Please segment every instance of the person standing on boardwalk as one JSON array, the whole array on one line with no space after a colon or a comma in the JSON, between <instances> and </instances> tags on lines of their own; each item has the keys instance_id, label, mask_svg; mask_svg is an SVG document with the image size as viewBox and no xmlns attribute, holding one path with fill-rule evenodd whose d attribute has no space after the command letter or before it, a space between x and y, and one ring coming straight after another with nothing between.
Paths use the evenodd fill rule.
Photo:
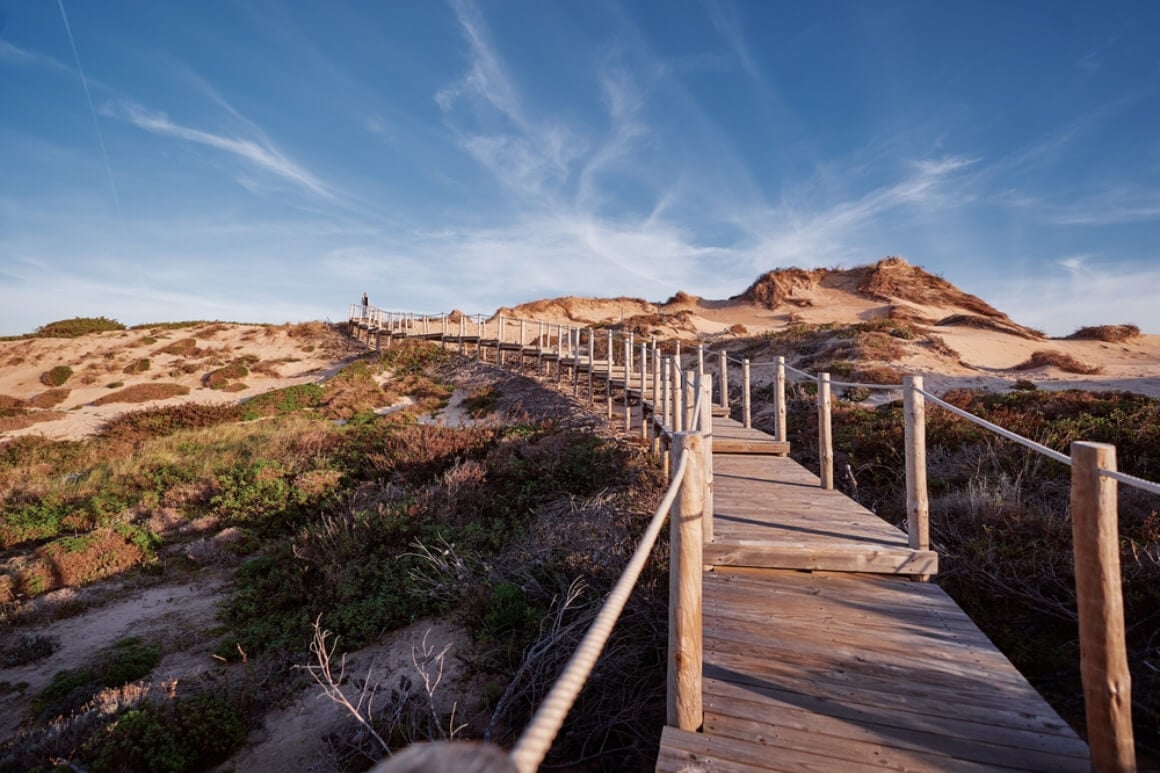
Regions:
<instances>
[{"instance_id":1,"label":"person standing on boardwalk","mask_svg":"<svg viewBox=\"0 0 1160 773\"><path fill-rule=\"evenodd\" d=\"M368 316L369 302L368 295L365 291L362 295L362 317L365 318Z\"/></svg>"}]
</instances>

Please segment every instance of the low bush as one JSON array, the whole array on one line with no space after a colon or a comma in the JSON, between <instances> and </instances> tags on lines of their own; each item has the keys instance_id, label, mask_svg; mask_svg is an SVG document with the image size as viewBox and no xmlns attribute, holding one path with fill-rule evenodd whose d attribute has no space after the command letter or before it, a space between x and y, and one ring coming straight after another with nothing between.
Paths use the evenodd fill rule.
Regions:
<instances>
[{"instance_id":1,"label":"low bush","mask_svg":"<svg viewBox=\"0 0 1160 773\"><path fill-rule=\"evenodd\" d=\"M91 403L95 405L103 405L113 403L137 403L171 398L188 394L189 388L180 384L170 383L152 383L150 384L137 384L126 387L116 392L98 398Z\"/></svg>"},{"instance_id":2,"label":"low bush","mask_svg":"<svg viewBox=\"0 0 1160 773\"><path fill-rule=\"evenodd\" d=\"M183 357L194 357L199 356L203 353L197 345L197 339L193 338L184 338L172 342L161 348L156 352L159 354L166 354Z\"/></svg>"},{"instance_id":3,"label":"low bush","mask_svg":"<svg viewBox=\"0 0 1160 773\"><path fill-rule=\"evenodd\" d=\"M70 366L62 365L58 365L47 371L41 375L40 380L44 385L51 387L61 387L73 375L73 371Z\"/></svg>"},{"instance_id":4,"label":"low bush","mask_svg":"<svg viewBox=\"0 0 1160 773\"><path fill-rule=\"evenodd\" d=\"M142 373L149 370L151 366L151 361L147 358L143 358L134 361L126 366L123 370L124 373L131 375Z\"/></svg>"},{"instance_id":5,"label":"low bush","mask_svg":"<svg viewBox=\"0 0 1160 773\"><path fill-rule=\"evenodd\" d=\"M1117 343L1139 337L1141 333L1140 328L1133 324L1123 324L1119 325L1106 325L1081 327L1065 338L1071 340L1093 340L1113 343Z\"/></svg>"},{"instance_id":6,"label":"low bush","mask_svg":"<svg viewBox=\"0 0 1160 773\"><path fill-rule=\"evenodd\" d=\"M102 316L94 318L78 317L52 322L38 328L34 334L39 337L54 338L72 338L100 332L126 330L125 326L117 321Z\"/></svg>"},{"instance_id":7,"label":"low bush","mask_svg":"<svg viewBox=\"0 0 1160 773\"><path fill-rule=\"evenodd\" d=\"M324 387L314 384L301 384L270 391L250 398L243 405L243 417L246 421L263 417L293 413L304 410L316 408L322 404L325 393Z\"/></svg>"},{"instance_id":8,"label":"low bush","mask_svg":"<svg viewBox=\"0 0 1160 773\"><path fill-rule=\"evenodd\" d=\"M204 385L212 389L223 389L231 382L241 379L249 375L249 369L243 364L239 362L234 362L226 365L210 372L205 375L202 380Z\"/></svg>"},{"instance_id":9,"label":"low bush","mask_svg":"<svg viewBox=\"0 0 1160 773\"><path fill-rule=\"evenodd\" d=\"M171 406L159 406L123 414L107 421L99 431L99 436L108 439L137 442L145 439L170 435L183 430L204 428L241 420L243 413L241 406L233 404L217 405L185 403Z\"/></svg>"},{"instance_id":10,"label":"low bush","mask_svg":"<svg viewBox=\"0 0 1160 773\"><path fill-rule=\"evenodd\" d=\"M1053 350L1041 350L1035 352L1026 360L1014 366L1012 370L1028 370L1040 367L1054 366L1066 372L1080 374L1091 375L1101 373L1101 368L1084 364L1068 354Z\"/></svg>"},{"instance_id":11,"label":"low bush","mask_svg":"<svg viewBox=\"0 0 1160 773\"><path fill-rule=\"evenodd\" d=\"M45 718L58 716L78 708L89 700L99 689L116 687L146 676L160 662L161 651L158 646L135 637L129 637L118 641L98 653L90 666L56 672L48 687L43 690L34 704L36 713Z\"/></svg>"},{"instance_id":12,"label":"low bush","mask_svg":"<svg viewBox=\"0 0 1160 773\"><path fill-rule=\"evenodd\" d=\"M65 388L54 388L38 394L28 400L28 404L34 407L45 409L52 408L66 400L71 393L69 389ZM0 414L2 414L2 408L0 408Z\"/></svg>"}]
</instances>

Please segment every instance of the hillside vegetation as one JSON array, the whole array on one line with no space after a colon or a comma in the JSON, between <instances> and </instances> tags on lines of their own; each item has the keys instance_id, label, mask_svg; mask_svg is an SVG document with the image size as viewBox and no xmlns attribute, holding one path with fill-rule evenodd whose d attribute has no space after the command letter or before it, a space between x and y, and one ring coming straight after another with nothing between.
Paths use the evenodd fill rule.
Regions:
<instances>
[{"instance_id":1,"label":"hillside vegetation","mask_svg":"<svg viewBox=\"0 0 1160 773\"><path fill-rule=\"evenodd\" d=\"M450 399L458 377L449 354L432 345L412 344L352 361L322 386L304 385L266 393L243 404L165 406L125 413L83 442L19 438L1 447L0 595L6 630L2 644L7 666L50 660L61 643L34 633L55 616L80 614L100 597L82 592L108 583L163 584L222 570L231 578L218 623L185 632L180 641L164 637L124 639L36 689L2 682L6 702L24 714L20 733L0 745L0 769L33 769L57 758L93 770L197 770L222 762L238 749L268 710L308 684L296 666L310 662L316 623L343 652L357 649L427 616L450 616L470 635L461 655L476 688L453 718L408 689L390 691L368 715L380 738L392 745L457 732L505 741L524 724L627 559L660 489L659 473L642 449L593 431L597 420L577 421L578 407L525 379L477 366L471 404L483 423L457 427L424 422ZM640 765L653 753L663 717L664 562L650 567L601 675L587 688L553 754L557 763L593 757L613 766ZM219 664L193 679L162 686L149 677L162 657L208 637ZM353 770L386 753L353 725L330 740L336 759Z\"/></svg>"}]
</instances>

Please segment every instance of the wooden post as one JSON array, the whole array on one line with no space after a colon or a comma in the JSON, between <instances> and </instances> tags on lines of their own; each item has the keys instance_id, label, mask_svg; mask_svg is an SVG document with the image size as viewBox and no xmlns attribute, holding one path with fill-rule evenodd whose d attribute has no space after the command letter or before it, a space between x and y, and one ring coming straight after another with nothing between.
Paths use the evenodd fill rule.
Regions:
<instances>
[{"instance_id":1,"label":"wooden post","mask_svg":"<svg viewBox=\"0 0 1160 773\"><path fill-rule=\"evenodd\" d=\"M678 469L681 459L686 459L686 470L670 518L670 588L667 687L667 725L689 731L697 731L703 722L702 685L702 656L703 648L702 615L703 550L701 522L704 510L702 438L696 433L677 433L673 439L673 470Z\"/></svg>"},{"instance_id":2,"label":"wooden post","mask_svg":"<svg viewBox=\"0 0 1160 773\"><path fill-rule=\"evenodd\" d=\"M648 423L646 416L645 406L646 398L647 375L649 368L649 363L647 359L647 343L640 343L640 372L639 385L640 397L639 401L641 438L647 440L649 436Z\"/></svg>"},{"instance_id":3,"label":"wooden post","mask_svg":"<svg viewBox=\"0 0 1160 773\"><path fill-rule=\"evenodd\" d=\"M543 362L544 340L544 331L545 323L539 320L538 325L537 348L537 375L543 377Z\"/></svg>"},{"instance_id":4,"label":"wooden post","mask_svg":"<svg viewBox=\"0 0 1160 773\"><path fill-rule=\"evenodd\" d=\"M653 409L655 414L660 401L661 383L661 356L655 339L652 340L652 385Z\"/></svg>"},{"instance_id":5,"label":"wooden post","mask_svg":"<svg viewBox=\"0 0 1160 773\"><path fill-rule=\"evenodd\" d=\"M728 409L729 405L728 378L728 356L726 351L722 350L719 354L719 374L720 386L721 404L723 408Z\"/></svg>"},{"instance_id":6,"label":"wooden post","mask_svg":"<svg viewBox=\"0 0 1160 773\"><path fill-rule=\"evenodd\" d=\"M1113 471L1117 468L1115 447L1108 444L1075 441L1071 445L1072 472L1071 509L1080 636L1081 668L1092 769L1096 771L1135 771L1136 767L1131 714L1131 683L1126 654L1118 531L1117 482L1099 474L1100 469Z\"/></svg>"},{"instance_id":7,"label":"wooden post","mask_svg":"<svg viewBox=\"0 0 1160 773\"><path fill-rule=\"evenodd\" d=\"M607 369L605 382L606 390L606 401L607 417L610 421L613 416L613 398L612 393L613 379L614 347L613 334L610 328L608 332L608 338Z\"/></svg>"},{"instance_id":8,"label":"wooden post","mask_svg":"<svg viewBox=\"0 0 1160 773\"><path fill-rule=\"evenodd\" d=\"M904 430L905 448L906 502L909 546L916 550L928 550L930 545L929 530L929 512L926 462L925 423L925 402L921 391L924 383L922 375L904 376Z\"/></svg>"},{"instance_id":9,"label":"wooden post","mask_svg":"<svg viewBox=\"0 0 1160 773\"><path fill-rule=\"evenodd\" d=\"M818 390L817 394L818 406L820 481L822 489L833 489L833 453L831 423L831 400L830 373L820 373L817 378Z\"/></svg>"},{"instance_id":10,"label":"wooden post","mask_svg":"<svg viewBox=\"0 0 1160 773\"><path fill-rule=\"evenodd\" d=\"M505 332L505 320L503 316L498 316L497 327L496 354L496 363L501 366L505 364L506 358L503 349L503 343Z\"/></svg>"},{"instance_id":11,"label":"wooden post","mask_svg":"<svg viewBox=\"0 0 1160 773\"><path fill-rule=\"evenodd\" d=\"M588 391L590 404L594 404L594 374L595 362L594 358L595 350L595 333L594 329L589 328L588 347Z\"/></svg>"},{"instance_id":12,"label":"wooden post","mask_svg":"<svg viewBox=\"0 0 1160 773\"><path fill-rule=\"evenodd\" d=\"M685 376L683 383L683 406L682 431L692 431L694 424L694 417L693 412L695 407L696 396L699 392L699 380L695 371L691 370L684 374Z\"/></svg>"},{"instance_id":13,"label":"wooden post","mask_svg":"<svg viewBox=\"0 0 1160 773\"><path fill-rule=\"evenodd\" d=\"M783 442L787 441L787 422L786 381L785 356L778 356L776 360L775 393L776 439Z\"/></svg>"},{"instance_id":14,"label":"wooden post","mask_svg":"<svg viewBox=\"0 0 1160 773\"><path fill-rule=\"evenodd\" d=\"M477 356L477 361L483 361L483 327L482 318L480 315L476 315L475 319L476 329L477 348L476 352Z\"/></svg>"},{"instance_id":15,"label":"wooden post","mask_svg":"<svg viewBox=\"0 0 1160 773\"><path fill-rule=\"evenodd\" d=\"M466 321L465 320L465 316L461 314L460 319L459 354L462 356L465 352L465 345L464 341Z\"/></svg>"},{"instance_id":16,"label":"wooden post","mask_svg":"<svg viewBox=\"0 0 1160 773\"><path fill-rule=\"evenodd\" d=\"M573 397L577 397L579 390L579 369L582 345L581 332L581 328L570 328L570 342L572 365L572 377Z\"/></svg>"},{"instance_id":17,"label":"wooden post","mask_svg":"<svg viewBox=\"0 0 1160 773\"><path fill-rule=\"evenodd\" d=\"M702 535L705 543L712 542L714 537L714 491L712 454L713 450L712 385L712 376L707 373L701 385L701 412L698 418L699 423L698 430L702 437L703 478L704 494L703 523Z\"/></svg>"},{"instance_id":18,"label":"wooden post","mask_svg":"<svg viewBox=\"0 0 1160 773\"><path fill-rule=\"evenodd\" d=\"M670 428L672 432L679 432L684 430L683 422L684 416L683 404L684 398L682 385L683 373L679 366L679 362L674 359L671 368L671 390L672 422Z\"/></svg>"},{"instance_id":19,"label":"wooden post","mask_svg":"<svg viewBox=\"0 0 1160 773\"><path fill-rule=\"evenodd\" d=\"M750 362L748 358L744 358L742 365L742 379L743 423L745 428L752 428L751 411L751 389Z\"/></svg>"},{"instance_id":20,"label":"wooden post","mask_svg":"<svg viewBox=\"0 0 1160 773\"><path fill-rule=\"evenodd\" d=\"M625 371L623 384L624 398L624 431L628 433L631 429L630 397L629 393L631 376L632 355L631 338L625 338L623 342L624 365Z\"/></svg>"},{"instance_id":21,"label":"wooden post","mask_svg":"<svg viewBox=\"0 0 1160 773\"><path fill-rule=\"evenodd\" d=\"M563 337L563 326L558 324L557 327L557 356L556 360L557 364L557 383L562 383L562 378L563 354L564 350Z\"/></svg>"},{"instance_id":22,"label":"wooden post","mask_svg":"<svg viewBox=\"0 0 1160 773\"><path fill-rule=\"evenodd\" d=\"M698 376L703 376L705 371L704 359L704 346L702 343L698 343L697 350L697 372Z\"/></svg>"}]
</instances>

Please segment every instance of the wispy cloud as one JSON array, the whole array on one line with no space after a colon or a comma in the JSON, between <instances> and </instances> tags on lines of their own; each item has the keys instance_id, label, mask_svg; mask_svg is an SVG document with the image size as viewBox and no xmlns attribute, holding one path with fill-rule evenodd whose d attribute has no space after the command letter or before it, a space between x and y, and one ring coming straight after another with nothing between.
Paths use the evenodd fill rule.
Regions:
<instances>
[{"instance_id":1,"label":"wispy cloud","mask_svg":"<svg viewBox=\"0 0 1160 773\"><path fill-rule=\"evenodd\" d=\"M1082 326L1115 323L1139 324L1148 333L1160 333L1160 328L1155 326L1155 287L1160 286L1160 268L1098 261L1095 256L1079 255L1060 259L1057 269L1037 270L1034 276L1008 278L988 293L987 300L1004 310L1021 323L1045 330L1050 335L1060 336L1068 334Z\"/></svg>"},{"instance_id":2,"label":"wispy cloud","mask_svg":"<svg viewBox=\"0 0 1160 773\"><path fill-rule=\"evenodd\" d=\"M55 58L51 56L21 48L6 41L0 39L0 61L23 66L42 65L55 70L67 72L70 68Z\"/></svg>"},{"instance_id":3,"label":"wispy cloud","mask_svg":"<svg viewBox=\"0 0 1160 773\"><path fill-rule=\"evenodd\" d=\"M120 214L120 203L116 185L96 110L88 83L73 36L71 26L62 0L58 0L58 5L67 36L93 122L98 144L100 148L108 178L114 204L118 214Z\"/></svg>"},{"instance_id":4,"label":"wispy cloud","mask_svg":"<svg viewBox=\"0 0 1160 773\"><path fill-rule=\"evenodd\" d=\"M870 233L882 228L887 217L895 222L906 217L908 208L918 215L927 215L933 211L956 206L971 198L971 194L961 189L948 190L948 185L957 174L975 165L979 160L955 156L948 156L938 159L919 160L912 164L910 173L893 183L879 187L859 196L836 201L829 197L813 204L802 198L794 198L767 210L739 218L737 224L753 234L757 241L752 253L754 268L760 270L771 263L817 265L855 259L864 260Z\"/></svg>"},{"instance_id":5,"label":"wispy cloud","mask_svg":"<svg viewBox=\"0 0 1160 773\"><path fill-rule=\"evenodd\" d=\"M131 102L122 102L104 106L101 111L110 116L122 118L141 129L159 135L172 137L207 146L232 154L277 177L293 184L299 188L330 201L337 200L337 192L317 176L287 156L262 134L255 139L220 135L174 123L165 113L152 111Z\"/></svg>"}]
</instances>

